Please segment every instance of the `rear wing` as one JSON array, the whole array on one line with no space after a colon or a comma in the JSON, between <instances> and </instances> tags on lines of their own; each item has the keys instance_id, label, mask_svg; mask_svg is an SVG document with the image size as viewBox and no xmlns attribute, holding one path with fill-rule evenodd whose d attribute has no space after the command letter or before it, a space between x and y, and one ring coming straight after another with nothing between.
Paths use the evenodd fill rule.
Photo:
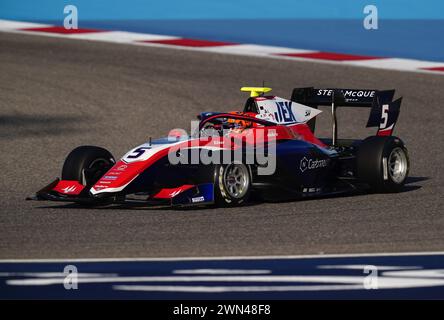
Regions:
<instances>
[{"instance_id":1,"label":"rear wing","mask_svg":"<svg viewBox=\"0 0 444 320\"><path fill-rule=\"evenodd\" d=\"M351 89L327 88L327 89L308 87L306 88L295 88L292 93L291 100L295 102L303 104L316 109L320 106L331 106L333 130L332 136L333 140L333 147L336 143L337 139L337 130L336 107L356 107L371 108L369 118L367 123L367 127L378 127L377 136L387 136L392 134L399 115L402 98L392 101L396 90L391 90ZM315 129L315 118L308 123L313 132Z\"/></svg>"}]
</instances>

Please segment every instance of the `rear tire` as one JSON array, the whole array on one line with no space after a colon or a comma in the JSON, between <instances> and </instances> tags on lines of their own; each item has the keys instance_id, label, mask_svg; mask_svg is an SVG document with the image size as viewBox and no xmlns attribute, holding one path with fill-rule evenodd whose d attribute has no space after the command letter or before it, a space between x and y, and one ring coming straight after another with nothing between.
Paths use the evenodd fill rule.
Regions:
<instances>
[{"instance_id":1,"label":"rear tire","mask_svg":"<svg viewBox=\"0 0 444 320\"><path fill-rule=\"evenodd\" d=\"M252 182L250 169L247 165L240 163L234 163L232 164L215 166L215 193L216 203L221 206L235 206L243 204L247 202L250 195Z\"/></svg>"},{"instance_id":2,"label":"rear tire","mask_svg":"<svg viewBox=\"0 0 444 320\"><path fill-rule=\"evenodd\" d=\"M397 192L401 191L408 176L410 166L408 152L404 144L399 138L391 136L373 136L364 140L360 146L357 155L357 173L360 180L368 184L374 192L386 193Z\"/></svg>"},{"instance_id":3,"label":"rear tire","mask_svg":"<svg viewBox=\"0 0 444 320\"><path fill-rule=\"evenodd\" d=\"M75 180L84 185L92 185L96 183L112 166L115 162L114 158L110 152L103 148L94 146L79 146L69 153L64 163L62 171L62 180Z\"/></svg>"}]
</instances>

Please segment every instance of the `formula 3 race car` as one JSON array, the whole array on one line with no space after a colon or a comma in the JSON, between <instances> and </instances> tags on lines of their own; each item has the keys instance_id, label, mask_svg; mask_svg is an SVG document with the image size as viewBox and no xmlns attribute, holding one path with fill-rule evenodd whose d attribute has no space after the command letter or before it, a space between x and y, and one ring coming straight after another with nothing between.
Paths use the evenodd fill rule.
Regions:
<instances>
[{"instance_id":1,"label":"formula 3 race car","mask_svg":"<svg viewBox=\"0 0 444 320\"><path fill-rule=\"evenodd\" d=\"M241 91L249 91L250 95L242 112L205 112L198 115L199 123L189 135L183 130L172 130L167 137L150 141L131 150L118 161L104 148L92 146L81 146L74 149L66 158L60 179L55 180L28 199L73 202L85 205L105 205L116 204L185 206L214 204L224 206L240 205L247 202L252 196L269 201L329 195L356 191L387 192L397 192L402 189L409 172L409 159L407 150L402 140L392 135L399 114L401 98L393 101L395 90L336 89L294 88L290 100L266 94L272 88L256 87L243 87ZM361 139L337 139L336 110L340 107L370 108L367 127L378 127L376 135ZM320 113L319 106L331 106L332 122L332 137L327 139L318 138L314 135L316 116Z\"/></svg>"}]
</instances>

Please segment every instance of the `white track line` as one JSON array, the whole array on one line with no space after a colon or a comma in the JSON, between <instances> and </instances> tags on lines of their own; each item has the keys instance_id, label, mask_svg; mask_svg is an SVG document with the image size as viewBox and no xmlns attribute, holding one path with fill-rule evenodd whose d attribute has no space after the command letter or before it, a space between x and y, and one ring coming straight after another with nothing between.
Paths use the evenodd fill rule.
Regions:
<instances>
[{"instance_id":1,"label":"white track line","mask_svg":"<svg viewBox=\"0 0 444 320\"><path fill-rule=\"evenodd\" d=\"M129 32L121 31L110 31L106 32L90 33L77 34L73 34L69 35L69 38L78 39L88 40L93 41L98 41L118 43L132 43L135 41L147 41L164 40L179 39L179 37L161 35L153 34L146 34Z\"/></svg>"},{"instance_id":2,"label":"white track line","mask_svg":"<svg viewBox=\"0 0 444 320\"><path fill-rule=\"evenodd\" d=\"M29 28L46 27L50 27L51 25L46 24L42 24L27 22L15 21L5 20L1 20L0 18L0 30L13 30Z\"/></svg>"},{"instance_id":3,"label":"white track line","mask_svg":"<svg viewBox=\"0 0 444 320\"><path fill-rule=\"evenodd\" d=\"M429 252L403 252L391 253L387 252L383 253L366 253L344 254L329 254L307 255L275 255L253 256L241 256L197 257L155 257L151 258L147 257L143 258L76 258L72 259L68 258L58 259L6 259L0 260L0 263L44 263L79 262L120 262L169 261L208 261L231 260L269 260L302 259L325 258L371 257L400 256L413 256L444 255L444 251L439 251L433 252L427 251Z\"/></svg>"}]
</instances>

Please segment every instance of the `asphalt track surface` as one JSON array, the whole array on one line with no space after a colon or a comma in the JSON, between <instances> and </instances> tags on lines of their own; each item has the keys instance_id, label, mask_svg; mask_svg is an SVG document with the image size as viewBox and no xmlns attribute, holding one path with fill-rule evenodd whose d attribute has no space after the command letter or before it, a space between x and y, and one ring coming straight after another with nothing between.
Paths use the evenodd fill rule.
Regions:
<instances>
[{"instance_id":1,"label":"asphalt track surface","mask_svg":"<svg viewBox=\"0 0 444 320\"><path fill-rule=\"evenodd\" d=\"M444 250L443 181L444 156L443 151L444 77L437 75L389 71L296 61L246 57L138 46L122 45L14 34L0 33L0 162L1 166L0 193L0 258L66 258L267 255ZM373 194L279 203L262 203L240 208L187 210L121 208L90 209L64 204L24 201L26 197L59 175L65 156L76 146L86 144L105 146L117 157L149 138L166 135L172 127L189 128L189 121L202 111L241 110L246 96L238 91L242 85L260 85L264 79L277 96L289 97L292 87L302 86L374 88L385 89L395 88L404 98L396 132L406 143L410 151L411 169L409 182L404 191L398 194ZM346 109L339 112L339 136L344 137L363 137L371 133L364 128L368 111ZM329 135L329 118L326 111L319 120L321 137Z\"/></svg>"}]
</instances>

